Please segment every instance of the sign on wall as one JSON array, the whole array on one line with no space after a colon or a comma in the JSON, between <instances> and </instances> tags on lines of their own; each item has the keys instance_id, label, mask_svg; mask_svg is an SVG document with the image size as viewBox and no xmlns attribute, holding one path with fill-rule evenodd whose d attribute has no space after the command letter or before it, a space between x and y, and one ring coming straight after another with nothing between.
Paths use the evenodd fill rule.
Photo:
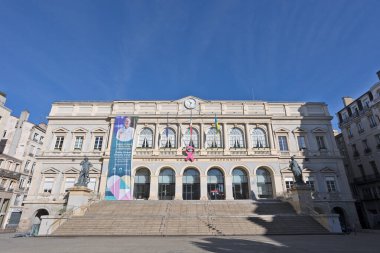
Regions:
<instances>
[{"instance_id":1,"label":"sign on wall","mask_svg":"<svg viewBox=\"0 0 380 253\"><path fill-rule=\"evenodd\" d=\"M105 199L108 200L128 200L132 199L131 186L131 169L132 157L133 141L135 126L137 122L137 117L117 116L115 120L111 145L111 151L108 172L106 188Z\"/></svg>"}]
</instances>

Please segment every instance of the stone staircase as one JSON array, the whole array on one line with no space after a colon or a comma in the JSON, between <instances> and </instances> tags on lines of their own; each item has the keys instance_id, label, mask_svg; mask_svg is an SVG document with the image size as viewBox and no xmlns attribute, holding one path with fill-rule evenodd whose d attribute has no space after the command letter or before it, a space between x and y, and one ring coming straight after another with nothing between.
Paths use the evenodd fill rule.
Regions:
<instances>
[{"instance_id":1,"label":"stone staircase","mask_svg":"<svg viewBox=\"0 0 380 253\"><path fill-rule=\"evenodd\" d=\"M253 235L276 234L325 234L329 232L311 217L306 215L297 215L291 206L287 203L276 201L262 201L240 200L238 201L102 201L92 205L84 216L72 217L53 233L53 236L86 236L139 235L153 235L160 236L183 235Z\"/></svg>"}]
</instances>

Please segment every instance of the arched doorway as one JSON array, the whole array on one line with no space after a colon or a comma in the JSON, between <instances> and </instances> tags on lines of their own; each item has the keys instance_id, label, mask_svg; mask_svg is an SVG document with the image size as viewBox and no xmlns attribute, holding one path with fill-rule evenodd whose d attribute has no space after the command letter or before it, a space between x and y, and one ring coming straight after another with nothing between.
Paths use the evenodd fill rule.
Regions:
<instances>
[{"instance_id":1,"label":"arched doorway","mask_svg":"<svg viewBox=\"0 0 380 253\"><path fill-rule=\"evenodd\" d=\"M200 178L198 170L191 168L187 168L189 169L186 169L183 175L183 200L199 200L200 198Z\"/></svg>"},{"instance_id":2,"label":"arched doorway","mask_svg":"<svg viewBox=\"0 0 380 253\"><path fill-rule=\"evenodd\" d=\"M41 222L41 216L48 215L49 215L49 212L45 209L39 209L37 210L32 222L32 229L31 233L33 236L37 236L38 234Z\"/></svg>"},{"instance_id":3,"label":"arched doorway","mask_svg":"<svg viewBox=\"0 0 380 253\"><path fill-rule=\"evenodd\" d=\"M165 168L160 171L158 182L158 189L159 199L162 200L173 200L175 196L175 171L169 168Z\"/></svg>"},{"instance_id":4,"label":"arched doorway","mask_svg":"<svg viewBox=\"0 0 380 253\"><path fill-rule=\"evenodd\" d=\"M149 199L150 185L150 171L146 168L141 168L137 170L134 179L134 198L137 199Z\"/></svg>"},{"instance_id":5,"label":"arched doorway","mask_svg":"<svg viewBox=\"0 0 380 253\"><path fill-rule=\"evenodd\" d=\"M259 198L273 198L273 192L271 175L269 171L265 168L261 167L259 168L258 168L256 172L257 182L257 186L258 192L257 194Z\"/></svg>"},{"instance_id":6,"label":"arched doorway","mask_svg":"<svg viewBox=\"0 0 380 253\"><path fill-rule=\"evenodd\" d=\"M338 214L339 216L339 221L341 226L342 232L348 232L348 230L349 228L347 227L348 223L346 222L346 218L345 213L343 209L339 207L334 207L331 212L335 214Z\"/></svg>"},{"instance_id":7,"label":"arched doorway","mask_svg":"<svg viewBox=\"0 0 380 253\"><path fill-rule=\"evenodd\" d=\"M232 172L233 180L232 185L233 195L234 199L249 199L249 198L248 177L246 171L243 169L239 168L235 168Z\"/></svg>"},{"instance_id":8,"label":"arched doorway","mask_svg":"<svg viewBox=\"0 0 380 253\"><path fill-rule=\"evenodd\" d=\"M208 194L208 198L211 200L220 200L225 199L225 198L224 176L221 170L217 168L211 168L207 173L207 182L208 182L207 186Z\"/></svg>"}]
</instances>

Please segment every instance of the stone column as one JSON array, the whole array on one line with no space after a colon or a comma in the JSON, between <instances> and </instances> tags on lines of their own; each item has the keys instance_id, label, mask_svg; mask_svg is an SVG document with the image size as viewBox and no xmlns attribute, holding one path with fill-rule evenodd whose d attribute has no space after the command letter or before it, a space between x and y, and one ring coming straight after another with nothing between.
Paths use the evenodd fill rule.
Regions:
<instances>
[{"instance_id":1,"label":"stone column","mask_svg":"<svg viewBox=\"0 0 380 253\"><path fill-rule=\"evenodd\" d=\"M177 123L177 144L176 142L177 148L177 155L181 155L182 154L181 139L182 133L181 124L179 123Z\"/></svg>"},{"instance_id":2,"label":"stone column","mask_svg":"<svg viewBox=\"0 0 380 253\"><path fill-rule=\"evenodd\" d=\"M159 125L157 122L155 125L155 131L154 142L153 147L154 147L153 151L153 155L159 155Z\"/></svg>"},{"instance_id":3,"label":"stone column","mask_svg":"<svg viewBox=\"0 0 380 253\"><path fill-rule=\"evenodd\" d=\"M222 127L222 136L221 136L223 141L222 141L224 148L224 153L225 155L229 155L230 151L229 153L229 143L227 135L227 127L226 129L227 124L225 123L221 123Z\"/></svg>"},{"instance_id":4,"label":"stone column","mask_svg":"<svg viewBox=\"0 0 380 253\"><path fill-rule=\"evenodd\" d=\"M158 200L158 176L152 175L151 174L150 185L150 189L149 200Z\"/></svg>"},{"instance_id":5,"label":"stone column","mask_svg":"<svg viewBox=\"0 0 380 253\"><path fill-rule=\"evenodd\" d=\"M232 184L232 176L230 175L225 175L225 188L226 198L224 199L229 200L233 200L234 198L233 199Z\"/></svg>"},{"instance_id":6,"label":"stone column","mask_svg":"<svg viewBox=\"0 0 380 253\"><path fill-rule=\"evenodd\" d=\"M103 159L103 160L101 172L99 186L99 191L100 199L104 199L105 195L106 187L107 178L108 174L109 162L109 158L107 158Z\"/></svg>"},{"instance_id":7,"label":"stone column","mask_svg":"<svg viewBox=\"0 0 380 253\"><path fill-rule=\"evenodd\" d=\"M207 175L200 175L200 199L203 200L208 200L207 185Z\"/></svg>"},{"instance_id":8,"label":"stone column","mask_svg":"<svg viewBox=\"0 0 380 253\"><path fill-rule=\"evenodd\" d=\"M271 151L275 151L277 150L275 146L274 133L273 134L272 124L270 123L267 124L268 130L267 128L268 134L268 140L270 148Z\"/></svg>"},{"instance_id":9,"label":"stone column","mask_svg":"<svg viewBox=\"0 0 380 253\"><path fill-rule=\"evenodd\" d=\"M177 175L176 177L175 186L175 200L181 200L183 199L182 195L183 189L182 185L183 181L182 179L183 179L181 175Z\"/></svg>"}]
</instances>

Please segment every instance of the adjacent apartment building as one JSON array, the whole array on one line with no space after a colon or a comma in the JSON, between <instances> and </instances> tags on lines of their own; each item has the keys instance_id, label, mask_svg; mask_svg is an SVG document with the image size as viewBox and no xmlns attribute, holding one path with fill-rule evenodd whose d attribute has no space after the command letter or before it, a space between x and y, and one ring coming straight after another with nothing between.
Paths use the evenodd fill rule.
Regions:
<instances>
[{"instance_id":1,"label":"adjacent apartment building","mask_svg":"<svg viewBox=\"0 0 380 253\"><path fill-rule=\"evenodd\" d=\"M0 93L0 229L11 228L16 228L19 222L23 208L23 201L26 196L30 186L32 178L36 165L36 158L41 152L42 144L46 129L46 124L36 125L28 121L29 112L23 111L19 117L12 116L9 108L5 107L6 97L5 93Z\"/></svg>"},{"instance_id":2,"label":"adjacent apartment building","mask_svg":"<svg viewBox=\"0 0 380 253\"><path fill-rule=\"evenodd\" d=\"M208 201L250 199L286 199L290 188L294 181L293 175L289 168L290 157L294 156L303 169L303 178L312 188L315 211L322 213L340 213L342 222L351 225L358 222L354 203L350 190L341 156L334 140L331 122L332 118L325 103L313 102L286 102L206 100L190 96L172 101L54 102L48 117L48 125L41 155L37 157L38 162L19 226L20 230L28 231L35 219L45 215L59 215L66 211L68 189L74 185L78 178L81 168L81 162L86 158L92 164L88 186L93 192L95 199L106 199L108 186L120 171L112 158L111 147L118 138L133 138L132 159L129 182L132 199L151 200L200 200ZM117 121L122 116L128 125L133 124L134 133L126 131L122 134L114 134L115 129L125 127ZM188 159L186 152L189 145L195 149L192 159Z\"/></svg>"},{"instance_id":3,"label":"adjacent apartment building","mask_svg":"<svg viewBox=\"0 0 380 253\"><path fill-rule=\"evenodd\" d=\"M337 136L337 142L342 153L345 157L344 161L350 185L355 199L357 199L357 209L363 227L368 228L380 228L380 82L377 82L366 92L356 99L349 97L343 97L344 108L337 113L339 120L339 126L341 130L341 134ZM380 70L377 74L380 80Z\"/></svg>"}]
</instances>

